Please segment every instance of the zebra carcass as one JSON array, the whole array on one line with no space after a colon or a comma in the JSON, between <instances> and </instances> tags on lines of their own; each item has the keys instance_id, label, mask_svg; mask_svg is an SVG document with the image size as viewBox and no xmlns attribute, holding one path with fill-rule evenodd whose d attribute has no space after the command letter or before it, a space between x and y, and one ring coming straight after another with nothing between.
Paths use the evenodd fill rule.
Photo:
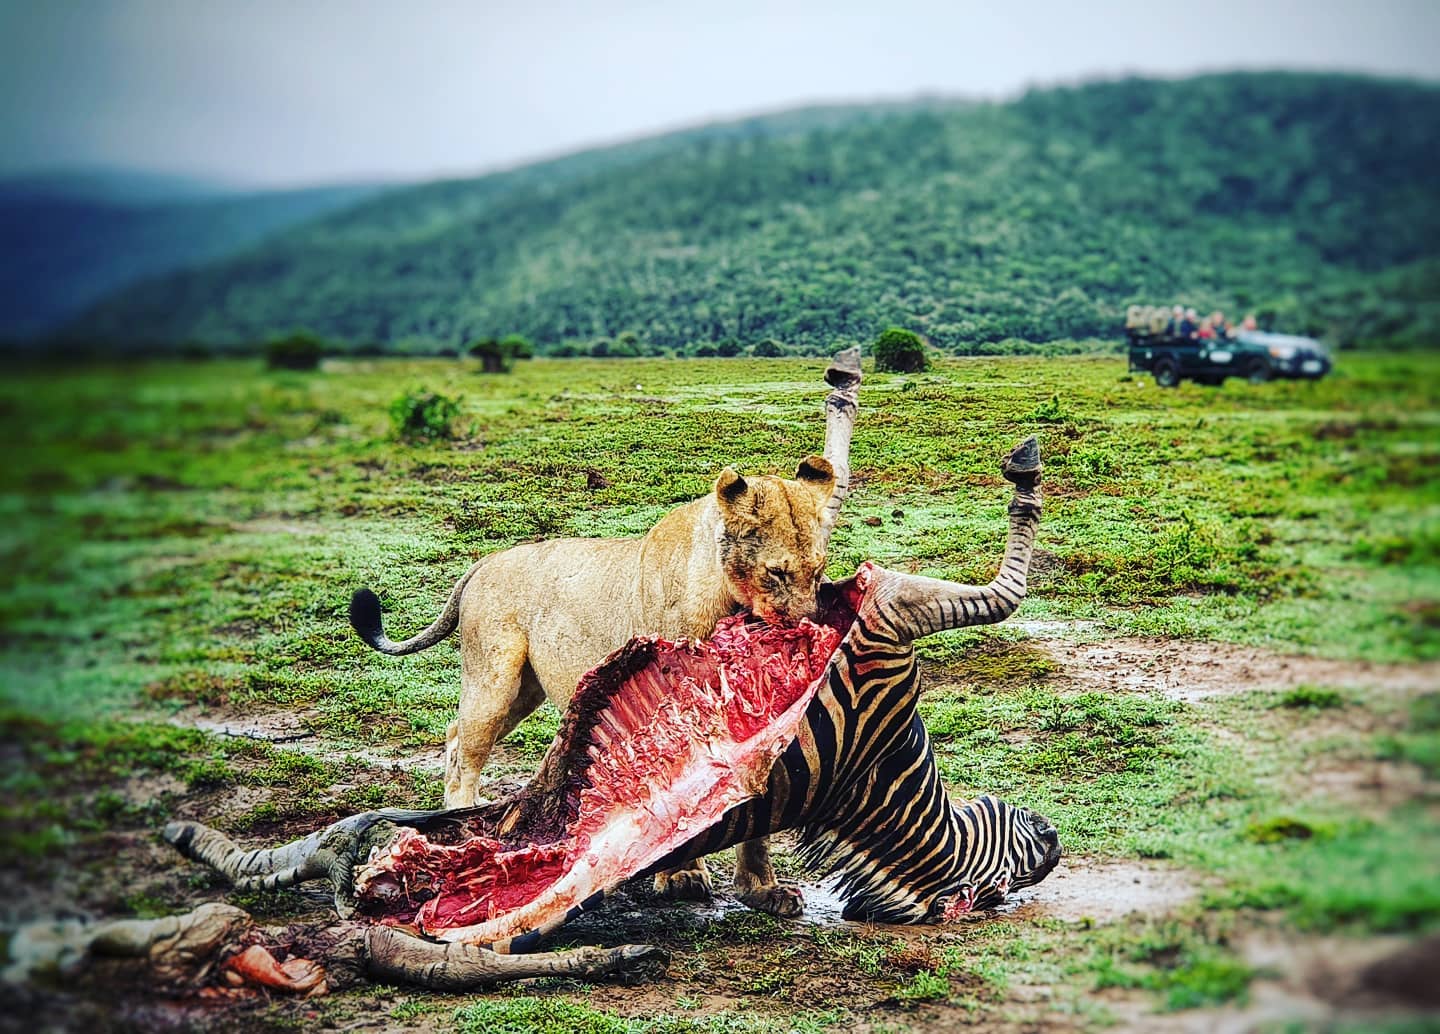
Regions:
<instances>
[{"instance_id":1,"label":"zebra carcass","mask_svg":"<svg viewBox=\"0 0 1440 1034\"><path fill-rule=\"evenodd\" d=\"M999 903L1010 891L1040 882L1057 864L1061 849L1053 826L1035 813L986 796L956 805L946 796L916 704L920 688L912 641L943 630L1004 620L1021 602L1041 506L1039 449L1031 438L1012 451L1001 467L1014 487L1006 552L997 577L987 586L968 586L862 565L854 577L825 587L820 621L779 629L731 617L704 644L637 638L585 677L534 780L510 799L474 808L435 812L385 810L352 817L282 848L246 852L215 831L194 823L171 823L163 834L179 851L224 873L238 888L273 889L312 879L329 879L341 919L344 971L454 989L544 973L641 975L663 964L663 953L643 946L531 954L544 934L601 902L608 891L630 878L772 832L796 830L808 865L838 873L845 917L894 922L941 922ZM270 933L229 954L226 980L284 986L289 966L304 977L309 992L327 985L308 966L318 963Z\"/></svg>"}]
</instances>

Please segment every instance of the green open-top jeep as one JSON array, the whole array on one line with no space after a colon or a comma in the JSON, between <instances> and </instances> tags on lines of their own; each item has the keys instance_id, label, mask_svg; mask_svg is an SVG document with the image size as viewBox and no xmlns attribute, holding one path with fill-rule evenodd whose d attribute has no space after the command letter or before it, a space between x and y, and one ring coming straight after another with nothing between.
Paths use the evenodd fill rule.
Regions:
<instances>
[{"instance_id":1,"label":"green open-top jeep","mask_svg":"<svg viewBox=\"0 0 1440 1034\"><path fill-rule=\"evenodd\" d=\"M1158 321L1127 319L1130 372L1150 372L1160 387L1176 387L1183 378L1204 384L1219 385L1228 377L1242 377L1252 382L1263 382L1273 378L1318 379L1330 371L1332 363L1324 346L1312 338L1246 330L1224 337L1206 339L1180 336Z\"/></svg>"}]
</instances>

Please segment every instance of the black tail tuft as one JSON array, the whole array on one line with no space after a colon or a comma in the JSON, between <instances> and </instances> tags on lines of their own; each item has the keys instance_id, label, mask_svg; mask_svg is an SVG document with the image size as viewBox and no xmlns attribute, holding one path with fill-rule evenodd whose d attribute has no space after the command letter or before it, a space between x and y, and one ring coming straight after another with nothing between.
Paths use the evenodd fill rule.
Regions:
<instances>
[{"instance_id":1,"label":"black tail tuft","mask_svg":"<svg viewBox=\"0 0 1440 1034\"><path fill-rule=\"evenodd\" d=\"M381 605L377 595L367 588L361 588L352 595L349 610L349 617L351 625L363 640L373 648L379 649L384 636L382 618Z\"/></svg>"}]
</instances>

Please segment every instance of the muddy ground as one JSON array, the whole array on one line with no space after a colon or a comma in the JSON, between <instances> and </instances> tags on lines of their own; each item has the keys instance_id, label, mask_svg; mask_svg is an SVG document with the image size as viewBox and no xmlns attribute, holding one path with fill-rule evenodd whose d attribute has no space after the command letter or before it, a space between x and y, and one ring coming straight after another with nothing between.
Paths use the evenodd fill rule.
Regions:
<instances>
[{"instance_id":1,"label":"muddy ground","mask_svg":"<svg viewBox=\"0 0 1440 1034\"><path fill-rule=\"evenodd\" d=\"M1226 933L1227 943L1257 972L1243 1003L1165 1013L1149 991L1101 988L1060 959L1042 982L995 981L965 967L973 946L1019 929L1035 930L1063 956L1067 933L1145 917L1201 922L1194 907L1211 879L1168 862L1071 855L1044 884L1021 893L1002 910L944 928L847 925L838 918L841 904L825 882L799 878L809 905L802 921L780 922L748 912L725 892L729 858L712 859L718 897L706 905L664 902L633 880L602 909L562 930L555 944L662 944L673 956L665 979L639 987L545 980L490 994L559 996L620 1017L673 1016L702 1025L712 1017L756 1016L775 1029L1050 1031L1084 1030L1225 1031L1364 1028L1407 1021L1440 1023L1440 939L1302 934L1264 913L1244 913ZM252 994L173 1000L154 995L139 967L104 963L41 987L0 984L0 1030L453 1029L456 1011L477 999L380 986L307 1001ZM234 895L210 875L177 859L154 835L157 815L140 822L122 808L112 831L76 840L44 859L25 859L0 871L0 919L6 927L38 917L168 914L211 900L231 899L268 923L321 920L330 912L323 894ZM1051 683L1082 690L1115 687L1187 701L1312 684L1407 696L1440 690L1440 664L1385 666L1280 656L1231 645L1131 639L1083 644L1042 637L1034 641L1057 665ZM302 713L241 714L191 708L172 720L218 734L360 765L353 782L392 780L415 770L439 771L439 748L408 753L339 748L311 732ZM1295 792L1384 807L1420 800L1440 815L1436 785L1412 764L1343 758L1296 774ZM147 776L107 790L139 810L160 801L164 816L217 820L286 796L285 786L190 790L173 776ZM337 808L253 824L241 839L259 846L309 832L341 810ZM915 975L938 973L948 986L941 995L915 995ZM1337 729L1370 721L1363 709L1325 718ZM59 792L82 806L103 788L72 785ZM526 762L501 752L496 771L521 771ZM779 837L778 861L794 877L793 861Z\"/></svg>"}]
</instances>

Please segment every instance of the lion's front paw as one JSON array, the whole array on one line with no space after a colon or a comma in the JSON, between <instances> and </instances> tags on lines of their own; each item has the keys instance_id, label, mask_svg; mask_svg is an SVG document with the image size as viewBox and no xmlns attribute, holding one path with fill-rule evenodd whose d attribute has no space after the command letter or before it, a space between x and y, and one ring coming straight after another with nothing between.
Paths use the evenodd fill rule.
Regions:
<instances>
[{"instance_id":1,"label":"lion's front paw","mask_svg":"<svg viewBox=\"0 0 1440 1034\"><path fill-rule=\"evenodd\" d=\"M738 899L749 908L780 918L796 918L804 911L804 897L798 887L778 884L771 884L747 890L737 890Z\"/></svg>"},{"instance_id":2,"label":"lion's front paw","mask_svg":"<svg viewBox=\"0 0 1440 1034\"><path fill-rule=\"evenodd\" d=\"M713 896L713 888L707 871L695 869L681 869L668 872L658 873L654 878L654 891L670 899L708 901Z\"/></svg>"}]
</instances>

